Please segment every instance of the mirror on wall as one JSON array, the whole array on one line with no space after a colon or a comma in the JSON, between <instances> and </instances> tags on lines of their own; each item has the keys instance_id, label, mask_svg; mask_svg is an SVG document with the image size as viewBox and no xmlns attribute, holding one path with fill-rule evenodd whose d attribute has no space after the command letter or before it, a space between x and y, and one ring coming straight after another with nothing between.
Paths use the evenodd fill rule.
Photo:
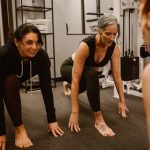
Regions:
<instances>
[{"instance_id":1,"label":"mirror on wall","mask_svg":"<svg viewBox=\"0 0 150 150\"><path fill-rule=\"evenodd\" d=\"M94 33L91 29L90 27L97 24L97 21L98 17L104 13L112 13L113 5L113 1L111 0L66 0L66 26L67 34L92 34Z\"/></svg>"},{"instance_id":2,"label":"mirror on wall","mask_svg":"<svg viewBox=\"0 0 150 150\"><path fill-rule=\"evenodd\" d=\"M91 29L92 26L97 24L98 17L103 14L101 13L100 8L100 0L85 0L83 1L84 3L84 13L83 11L85 18L84 16L85 21L84 19L85 25L85 34L91 34L95 32Z\"/></svg>"},{"instance_id":3,"label":"mirror on wall","mask_svg":"<svg viewBox=\"0 0 150 150\"><path fill-rule=\"evenodd\" d=\"M82 34L82 15L81 10L82 12L81 4L82 0L66 0L66 26L67 34Z\"/></svg>"}]
</instances>

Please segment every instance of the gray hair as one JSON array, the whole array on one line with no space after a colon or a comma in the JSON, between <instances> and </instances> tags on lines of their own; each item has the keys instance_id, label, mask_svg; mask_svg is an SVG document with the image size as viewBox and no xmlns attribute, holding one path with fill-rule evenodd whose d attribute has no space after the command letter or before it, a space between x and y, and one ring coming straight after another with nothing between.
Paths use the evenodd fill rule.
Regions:
<instances>
[{"instance_id":1,"label":"gray hair","mask_svg":"<svg viewBox=\"0 0 150 150\"><path fill-rule=\"evenodd\" d=\"M105 30L106 27L110 25L117 24L118 24L118 22L116 18L112 15L103 15L98 19L98 23L97 27L98 27L100 31L103 30Z\"/></svg>"},{"instance_id":2,"label":"gray hair","mask_svg":"<svg viewBox=\"0 0 150 150\"><path fill-rule=\"evenodd\" d=\"M116 24L118 29L118 34L116 38L118 41L118 39L120 35L120 26L118 22L118 21L115 16L111 15L107 15L109 14L105 15L102 15L102 16L98 18L98 24L94 26L91 27L94 27L96 32L101 32L105 30L107 26Z\"/></svg>"}]
</instances>

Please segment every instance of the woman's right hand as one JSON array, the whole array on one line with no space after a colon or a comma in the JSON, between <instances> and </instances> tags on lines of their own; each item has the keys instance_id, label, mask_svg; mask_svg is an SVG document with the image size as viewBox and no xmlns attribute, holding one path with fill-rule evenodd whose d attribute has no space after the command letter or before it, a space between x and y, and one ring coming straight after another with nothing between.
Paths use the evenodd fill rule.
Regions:
<instances>
[{"instance_id":1,"label":"woman's right hand","mask_svg":"<svg viewBox=\"0 0 150 150\"><path fill-rule=\"evenodd\" d=\"M6 150L6 135L2 135L1 137L0 135L0 150Z\"/></svg>"},{"instance_id":2,"label":"woman's right hand","mask_svg":"<svg viewBox=\"0 0 150 150\"><path fill-rule=\"evenodd\" d=\"M68 127L71 128L71 132L73 132L75 130L77 132L79 132L81 130L78 123L78 112L72 112L69 120L69 123Z\"/></svg>"}]
</instances>

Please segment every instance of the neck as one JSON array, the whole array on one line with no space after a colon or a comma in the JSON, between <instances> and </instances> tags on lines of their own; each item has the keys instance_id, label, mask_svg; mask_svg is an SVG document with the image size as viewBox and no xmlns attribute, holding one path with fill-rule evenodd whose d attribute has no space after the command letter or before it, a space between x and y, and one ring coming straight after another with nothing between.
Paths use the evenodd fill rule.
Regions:
<instances>
[{"instance_id":1,"label":"neck","mask_svg":"<svg viewBox=\"0 0 150 150\"><path fill-rule=\"evenodd\" d=\"M106 47L106 45L102 40L101 36L98 34L97 39L97 46L102 48Z\"/></svg>"}]
</instances>

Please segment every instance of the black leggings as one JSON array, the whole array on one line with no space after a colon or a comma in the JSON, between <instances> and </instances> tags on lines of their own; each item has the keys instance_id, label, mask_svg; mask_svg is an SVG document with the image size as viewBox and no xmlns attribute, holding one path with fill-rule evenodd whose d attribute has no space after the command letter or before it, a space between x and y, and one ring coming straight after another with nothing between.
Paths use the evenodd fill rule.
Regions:
<instances>
[{"instance_id":1,"label":"black leggings","mask_svg":"<svg viewBox=\"0 0 150 150\"><path fill-rule=\"evenodd\" d=\"M20 83L25 81L30 78L28 77L24 77L20 79L14 74L11 74L11 75L4 77L6 78L2 81L1 79L0 90L1 88L0 95L0 135L2 135L6 134L5 120L4 113L4 103L5 103L8 113L12 121L14 126L16 127L22 124L23 123L22 120L21 102L20 91ZM35 75L34 73L33 76Z\"/></svg>"},{"instance_id":2,"label":"black leggings","mask_svg":"<svg viewBox=\"0 0 150 150\"><path fill-rule=\"evenodd\" d=\"M22 124L22 119L21 104L20 91L20 82L16 75L14 74L7 76L3 82L5 82L4 83L0 85L4 87L1 87L2 91L1 90L0 103L0 135L2 135L6 134L5 124L4 109L4 102L6 106L6 107L12 121L14 126L16 127Z\"/></svg>"},{"instance_id":3,"label":"black leggings","mask_svg":"<svg viewBox=\"0 0 150 150\"><path fill-rule=\"evenodd\" d=\"M85 91L87 91L87 94L89 102L93 112L101 111L100 110L100 91L99 82L98 73L94 68L88 67L84 67L83 73L79 84L79 93L81 93ZM64 81L66 81L70 83L71 85L72 77L72 70L73 62L71 57L70 57L66 60L65 60L61 66L60 71L62 77Z\"/></svg>"}]
</instances>

